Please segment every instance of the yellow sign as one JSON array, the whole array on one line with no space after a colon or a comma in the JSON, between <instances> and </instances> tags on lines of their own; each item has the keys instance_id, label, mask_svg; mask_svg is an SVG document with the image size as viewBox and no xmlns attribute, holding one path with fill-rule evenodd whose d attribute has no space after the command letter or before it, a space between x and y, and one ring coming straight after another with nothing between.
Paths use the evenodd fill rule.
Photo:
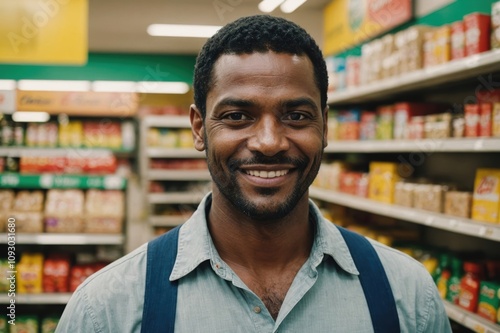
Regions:
<instances>
[{"instance_id":1,"label":"yellow sign","mask_svg":"<svg viewBox=\"0 0 500 333\"><path fill-rule=\"evenodd\" d=\"M89 116L101 116L130 117L137 113L139 99L137 93L117 93L95 92L60 92L38 91L17 91L17 111L43 111L54 114L63 113L70 115Z\"/></svg>"},{"instance_id":2,"label":"yellow sign","mask_svg":"<svg viewBox=\"0 0 500 333\"><path fill-rule=\"evenodd\" d=\"M366 40L376 36L397 26L412 19L412 0L333 0L324 10L324 44L323 51L325 55L330 55L344 51Z\"/></svg>"},{"instance_id":3,"label":"yellow sign","mask_svg":"<svg viewBox=\"0 0 500 333\"><path fill-rule=\"evenodd\" d=\"M88 47L88 5L87 0L9 0L0 2L0 63L63 64L74 64L81 65L87 63Z\"/></svg>"}]
</instances>

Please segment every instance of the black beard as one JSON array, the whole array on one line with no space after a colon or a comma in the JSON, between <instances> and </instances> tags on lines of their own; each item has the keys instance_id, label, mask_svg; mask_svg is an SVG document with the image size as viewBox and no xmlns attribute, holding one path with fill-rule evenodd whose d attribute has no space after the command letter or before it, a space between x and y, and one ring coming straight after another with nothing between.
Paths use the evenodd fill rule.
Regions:
<instances>
[{"instance_id":1,"label":"black beard","mask_svg":"<svg viewBox=\"0 0 500 333\"><path fill-rule=\"evenodd\" d=\"M290 196L274 210L266 210L264 211L244 198L236 180L237 172L241 172L240 165L247 165L258 164L262 165L269 164L286 164L294 166L294 171L298 172L298 177L299 181L303 178L305 170L310 163L310 159L306 157L302 158L293 158L285 157L283 152L271 157L266 156L260 153L256 153L253 158L242 160L229 160L227 166L230 172L228 179L222 174L220 178L214 171L218 169L208 157L208 149L207 154L208 166L214 182L222 195L236 208L250 218L262 221L271 221L281 219L288 215L297 205L306 192L318 173L322 158L322 151L315 159L311 170L304 180L296 185L298 185ZM258 190L260 195L270 197L278 191L278 189L268 188L263 188Z\"/></svg>"}]
</instances>

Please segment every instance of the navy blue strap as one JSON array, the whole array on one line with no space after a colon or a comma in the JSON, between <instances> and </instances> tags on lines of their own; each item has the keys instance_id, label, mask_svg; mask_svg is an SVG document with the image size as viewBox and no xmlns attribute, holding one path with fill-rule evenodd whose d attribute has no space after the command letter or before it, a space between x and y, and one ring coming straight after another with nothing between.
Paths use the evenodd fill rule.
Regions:
<instances>
[{"instance_id":1,"label":"navy blue strap","mask_svg":"<svg viewBox=\"0 0 500 333\"><path fill-rule=\"evenodd\" d=\"M375 333L400 333L400 326L394 297L384 269L375 250L369 241L364 237L341 227L338 227L349 248L352 257L359 272L359 279L362 286L369 309L373 327Z\"/></svg>"},{"instance_id":2,"label":"navy blue strap","mask_svg":"<svg viewBox=\"0 0 500 333\"><path fill-rule=\"evenodd\" d=\"M141 328L141 333L174 333L177 299L177 289L178 285L177 281L169 281L169 277L171 273L176 259L177 253L179 226L149 242L147 250L147 259L146 280L143 312Z\"/></svg>"}]
</instances>

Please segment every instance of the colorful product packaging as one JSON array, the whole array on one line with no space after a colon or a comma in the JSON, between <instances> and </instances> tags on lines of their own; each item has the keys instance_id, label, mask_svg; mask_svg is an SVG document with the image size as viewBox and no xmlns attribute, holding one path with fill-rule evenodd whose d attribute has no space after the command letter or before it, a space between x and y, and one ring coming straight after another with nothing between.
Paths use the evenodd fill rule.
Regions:
<instances>
[{"instance_id":1,"label":"colorful product packaging","mask_svg":"<svg viewBox=\"0 0 500 333\"><path fill-rule=\"evenodd\" d=\"M389 140L393 139L394 114L394 105L387 105L378 107L376 111L377 113L377 139L382 140Z\"/></svg>"},{"instance_id":2,"label":"colorful product packaging","mask_svg":"<svg viewBox=\"0 0 500 333\"><path fill-rule=\"evenodd\" d=\"M491 49L500 48L500 1L499 1L492 4L491 19Z\"/></svg>"},{"instance_id":3,"label":"colorful product packaging","mask_svg":"<svg viewBox=\"0 0 500 333\"><path fill-rule=\"evenodd\" d=\"M476 313L479 300L480 282L483 276L483 270L482 266L478 263L472 262L464 262L464 267L465 275L461 278L460 293L458 299L458 305L463 308L471 312Z\"/></svg>"},{"instance_id":4,"label":"colorful product packaging","mask_svg":"<svg viewBox=\"0 0 500 333\"><path fill-rule=\"evenodd\" d=\"M472 219L485 222L498 223L499 221L500 197L500 169L477 169L474 187L472 210Z\"/></svg>"},{"instance_id":5,"label":"colorful product packaging","mask_svg":"<svg viewBox=\"0 0 500 333\"><path fill-rule=\"evenodd\" d=\"M479 137L480 113L480 109L478 104L464 104L465 130L465 137Z\"/></svg>"},{"instance_id":6,"label":"colorful product packaging","mask_svg":"<svg viewBox=\"0 0 500 333\"><path fill-rule=\"evenodd\" d=\"M435 57L435 50L434 52L435 45L434 30L429 30L424 33L423 52L423 64L424 68L427 68L433 66L437 64L437 61Z\"/></svg>"},{"instance_id":7,"label":"colorful product packaging","mask_svg":"<svg viewBox=\"0 0 500 333\"><path fill-rule=\"evenodd\" d=\"M397 171L398 165L397 163L383 162L371 162L369 166L369 185L368 198L385 203L394 204L394 191L395 185L400 179Z\"/></svg>"},{"instance_id":8,"label":"colorful product packaging","mask_svg":"<svg viewBox=\"0 0 500 333\"><path fill-rule=\"evenodd\" d=\"M361 119L359 127L360 135L360 140L372 140L376 139L376 131L377 125L376 114L375 112L367 111L363 111L361 114Z\"/></svg>"},{"instance_id":9,"label":"colorful product packaging","mask_svg":"<svg viewBox=\"0 0 500 333\"><path fill-rule=\"evenodd\" d=\"M489 103L481 103L480 105L479 132L479 136L482 137L490 137L492 134L492 105Z\"/></svg>"},{"instance_id":10,"label":"colorful product packaging","mask_svg":"<svg viewBox=\"0 0 500 333\"><path fill-rule=\"evenodd\" d=\"M359 130L360 110L348 110L346 111L339 111L337 119L339 123L338 132L338 136L339 140L359 140Z\"/></svg>"},{"instance_id":11,"label":"colorful product packaging","mask_svg":"<svg viewBox=\"0 0 500 333\"><path fill-rule=\"evenodd\" d=\"M463 21L458 21L451 24L451 60L460 59L465 57L465 27Z\"/></svg>"},{"instance_id":12,"label":"colorful product packaging","mask_svg":"<svg viewBox=\"0 0 500 333\"><path fill-rule=\"evenodd\" d=\"M500 282L485 281L481 281L480 285L479 302L477 311L478 315L485 318L490 321L495 323L497 319L497 314L500 308Z\"/></svg>"},{"instance_id":13,"label":"colorful product packaging","mask_svg":"<svg viewBox=\"0 0 500 333\"><path fill-rule=\"evenodd\" d=\"M10 325L10 333L38 333L39 331L38 317L36 316L31 316L24 315L16 317L16 320L15 325Z\"/></svg>"},{"instance_id":14,"label":"colorful product packaging","mask_svg":"<svg viewBox=\"0 0 500 333\"><path fill-rule=\"evenodd\" d=\"M492 112L492 136L496 137L500 137L500 102L496 103L493 103Z\"/></svg>"},{"instance_id":15,"label":"colorful product packaging","mask_svg":"<svg viewBox=\"0 0 500 333\"><path fill-rule=\"evenodd\" d=\"M410 128L409 130L410 119L417 116L421 116L438 112L445 107L439 104L427 103L418 103L404 102L402 103L396 103L394 106L394 124L393 135L394 139L410 139Z\"/></svg>"},{"instance_id":16,"label":"colorful product packaging","mask_svg":"<svg viewBox=\"0 0 500 333\"><path fill-rule=\"evenodd\" d=\"M487 51L490 49L490 39L491 20L490 15L479 13L472 13L464 16L465 33L465 55L469 56Z\"/></svg>"},{"instance_id":17,"label":"colorful product packaging","mask_svg":"<svg viewBox=\"0 0 500 333\"><path fill-rule=\"evenodd\" d=\"M22 254L20 262L17 265L17 291L20 293L42 293L43 291L42 280L43 282L43 254L39 253L26 253L26 252Z\"/></svg>"},{"instance_id":18,"label":"colorful product packaging","mask_svg":"<svg viewBox=\"0 0 500 333\"><path fill-rule=\"evenodd\" d=\"M436 64L442 64L447 62L451 60L451 27L448 25L443 25L435 30L434 35L434 51Z\"/></svg>"},{"instance_id":19,"label":"colorful product packaging","mask_svg":"<svg viewBox=\"0 0 500 333\"><path fill-rule=\"evenodd\" d=\"M448 215L456 216L466 218L470 218L471 214L472 197L472 193L470 192L453 191L449 191L445 193L445 198L444 213Z\"/></svg>"}]
</instances>

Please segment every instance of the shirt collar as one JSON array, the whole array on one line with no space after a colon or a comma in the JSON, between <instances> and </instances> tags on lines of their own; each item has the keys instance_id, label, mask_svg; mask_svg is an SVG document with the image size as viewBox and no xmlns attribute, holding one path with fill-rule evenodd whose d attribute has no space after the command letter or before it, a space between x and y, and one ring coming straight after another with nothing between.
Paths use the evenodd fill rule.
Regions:
<instances>
[{"instance_id":1,"label":"shirt collar","mask_svg":"<svg viewBox=\"0 0 500 333\"><path fill-rule=\"evenodd\" d=\"M182 278L191 272L203 262L209 260L215 265L220 264L221 260L214 245L208 229L206 217L207 205L211 204L211 192L202 199L197 209L193 214L182 226L179 232L178 251L175 263L169 279L172 281ZM318 207L311 200L309 201L310 211L316 224L316 231L315 238L310 258L315 266L319 265L325 254L331 257L345 272L356 275L359 274L346 244L340 232L336 226L323 217Z\"/></svg>"}]
</instances>

